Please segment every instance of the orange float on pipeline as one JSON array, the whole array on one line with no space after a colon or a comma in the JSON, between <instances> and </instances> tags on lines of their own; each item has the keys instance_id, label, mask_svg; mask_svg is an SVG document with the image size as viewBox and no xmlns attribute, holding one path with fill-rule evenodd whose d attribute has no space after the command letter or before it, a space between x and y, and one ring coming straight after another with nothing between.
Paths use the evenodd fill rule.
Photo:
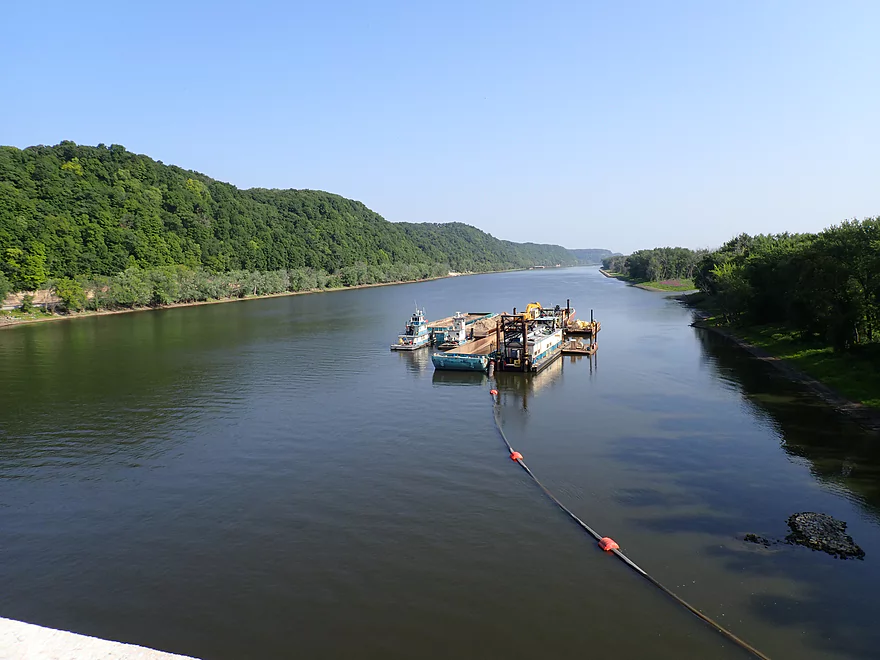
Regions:
<instances>
[{"instance_id":1,"label":"orange float on pipeline","mask_svg":"<svg viewBox=\"0 0 880 660\"><path fill-rule=\"evenodd\" d=\"M601 549L607 552L610 552L614 550L619 550L619 545L612 539L608 537L604 537L599 541L599 545Z\"/></svg>"}]
</instances>

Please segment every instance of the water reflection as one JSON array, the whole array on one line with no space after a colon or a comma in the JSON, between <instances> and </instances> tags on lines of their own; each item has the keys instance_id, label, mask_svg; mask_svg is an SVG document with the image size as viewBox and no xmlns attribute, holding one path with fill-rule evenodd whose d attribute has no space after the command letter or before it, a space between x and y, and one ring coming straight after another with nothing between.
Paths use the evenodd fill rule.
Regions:
<instances>
[{"instance_id":1,"label":"water reflection","mask_svg":"<svg viewBox=\"0 0 880 660\"><path fill-rule=\"evenodd\" d=\"M780 436L782 449L789 455L807 461L812 475L827 486L864 505L873 517L880 519L880 444L875 437L845 418L803 387L789 381L769 365L757 360L748 359L742 350L721 337L705 331L696 331L708 364L726 381L736 383L743 397L759 417L765 420Z\"/></svg>"},{"instance_id":2,"label":"water reflection","mask_svg":"<svg viewBox=\"0 0 880 660\"><path fill-rule=\"evenodd\" d=\"M557 360L538 373L529 374L506 372L495 372L496 386L499 392L501 404L513 408L517 407L524 411L528 410L529 399L540 390L557 386L562 383L566 357Z\"/></svg>"},{"instance_id":3,"label":"water reflection","mask_svg":"<svg viewBox=\"0 0 880 660\"><path fill-rule=\"evenodd\" d=\"M743 600L747 616L757 623L748 639L774 657L874 658L880 639L871 608L863 605L876 599L877 579L874 566L880 541L876 522L880 519L880 448L872 437L801 386L791 382L765 362L754 359L728 340L703 330L694 330L701 352L701 364L723 388L720 395L713 388L656 394L653 408L646 393L628 400L628 413L651 411L651 425L641 433L631 433L632 424L624 424L610 452L626 469L631 487L619 489L614 499L632 512L632 534L647 533L657 538L701 539L698 557L708 557L724 569L713 576L714 584L697 597L698 586L690 587L696 598L711 604L726 583L732 594L737 584L749 586ZM742 540L749 531L779 540L787 534L786 519L790 514L808 510L826 512L849 523L848 531L868 554L864 562L842 562L792 546L756 547ZM797 631L808 640L804 654L781 643L780 630ZM704 570L697 558L691 568L669 563L671 573L681 575Z\"/></svg>"},{"instance_id":4,"label":"water reflection","mask_svg":"<svg viewBox=\"0 0 880 660\"><path fill-rule=\"evenodd\" d=\"M495 372L491 379L483 372L440 370L434 369L431 382L436 385L465 385L480 386L492 383L499 392L502 404L510 404L523 410L528 410L529 399L538 392L546 388L561 385L566 361L570 369L573 363L585 360L587 364L580 365L576 368L587 367L591 375L595 368L595 356L564 356L538 373L528 374L509 372ZM431 363L426 353L426 365ZM407 368L415 368L408 362Z\"/></svg>"},{"instance_id":5,"label":"water reflection","mask_svg":"<svg viewBox=\"0 0 880 660\"><path fill-rule=\"evenodd\" d=\"M447 386L445 385L460 386L482 386L488 383L488 377L484 372L468 371L460 371L438 370L434 369L431 382L435 385Z\"/></svg>"},{"instance_id":6,"label":"water reflection","mask_svg":"<svg viewBox=\"0 0 880 660\"><path fill-rule=\"evenodd\" d=\"M575 364L583 361L587 362L587 365L583 365L588 368L589 378L592 381L594 376L598 374L598 351L592 355L567 355L562 358L563 362L567 362L569 364Z\"/></svg>"},{"instance_id":7,"label":"water reflection","mask_svg":"<svg viewBox=\"0 0 880 660\"><path fill-rule=\"evenodd\" d=\"M432 365L430 357L430 351L426 349L411 351L397 351L398 360L404 364L407 371L412 374L417 375L425 373Z\"/></svg>"}]
</instances>

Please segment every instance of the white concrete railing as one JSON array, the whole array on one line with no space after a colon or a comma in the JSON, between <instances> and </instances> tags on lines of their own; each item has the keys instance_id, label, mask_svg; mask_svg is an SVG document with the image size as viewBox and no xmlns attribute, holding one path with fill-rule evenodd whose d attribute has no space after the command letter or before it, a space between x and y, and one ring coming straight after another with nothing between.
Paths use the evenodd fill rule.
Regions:
<instances>
[{"instance_id":1,"label":"white concrete railing","mask_svg":"<svg viewBox=\"0 0 880 660\"><path fill-rule=\"evenodd\" d=\"M0 657L4 660L196 660L187 656L176 655L139 646L110 641L43 627L0 617Z\"/></svg>"}]
</instances>

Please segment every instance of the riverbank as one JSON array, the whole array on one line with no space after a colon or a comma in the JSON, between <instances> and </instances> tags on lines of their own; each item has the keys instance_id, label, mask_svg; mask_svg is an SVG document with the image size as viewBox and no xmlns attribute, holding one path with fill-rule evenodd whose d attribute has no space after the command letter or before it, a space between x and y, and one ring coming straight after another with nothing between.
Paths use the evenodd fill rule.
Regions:
<instances>
[{"instance_id":1,"label":"riverbank","mask_svg":"<svg viewBox=\"0 0 880 660\"><path fill-rule=\"evenodd\" d=\"M827 403L869 430L880 433L880 351L875 347L867 347L860 351L834 352L832 348L817 341L806 340L790 330L778 325L742 326L725 323L707 303L703 294L679 296L684 304L695 309L700 317L691 325L723 336L756 358L773 366L791 380L805 386Z\"/></svg>"},{"instance_id":2,"label":"riverbank","mask_svg":"<svg viewBox=\"0 0 880 660\"><path fill-rule=\"evenodd\" d=\"M676 279L657 281L644 281L634 279L622 273L607 271L600 268L599 271L606 277L620 280L625 282L634 287L649 291L660 292L667 292L686 293L698 291L697 290L692 279Z\"/></svg>"},{"instance_id":3,"label":"riverbank","mask_svg":"<svg viewBox=\"0 0 880 660\"><path fill-rule=\"evenodd\" d=\"M48 312L43 310L38 310L25 314L18 311L0 312L0 329L35 323L69 320L92 317L152 311L182 307L189 307L237 302L282 297L325 293L417 283L464 276L486 274L490 272L514 272L512 271L490 271L486 273L451 273L447 275L414 280L348 286L333 288L260 295L189 302L173 303L161 305L118 309L59 313Z\"/></svg>"}]
</instances>

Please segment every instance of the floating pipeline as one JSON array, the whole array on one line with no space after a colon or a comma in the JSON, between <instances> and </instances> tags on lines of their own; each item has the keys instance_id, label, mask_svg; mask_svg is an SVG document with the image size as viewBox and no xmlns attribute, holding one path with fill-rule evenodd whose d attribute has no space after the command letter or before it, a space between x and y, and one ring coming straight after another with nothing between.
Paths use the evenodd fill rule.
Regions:
<instances>
[{"instance_id":1,"label":"floating pipeline","mask_svg":"<svg viewBox=\"0 0 880 660\"><path fill-rule=\"evenodd\" d=\"M703 613L663 585L626 556L615 541L608 537L602 536L572 512L541 482L526 464L522 454L513 448L503 431L500 419L500 404L497 390L493 389L489 391L493 401L493 414L496 427L508 451L510 458L520 466L551 501L573 521L594 538L602 550L613 555L676 602L730 641L755 657L764 660L770 660L769 657Z\"/></svg>"}]
</instances>

